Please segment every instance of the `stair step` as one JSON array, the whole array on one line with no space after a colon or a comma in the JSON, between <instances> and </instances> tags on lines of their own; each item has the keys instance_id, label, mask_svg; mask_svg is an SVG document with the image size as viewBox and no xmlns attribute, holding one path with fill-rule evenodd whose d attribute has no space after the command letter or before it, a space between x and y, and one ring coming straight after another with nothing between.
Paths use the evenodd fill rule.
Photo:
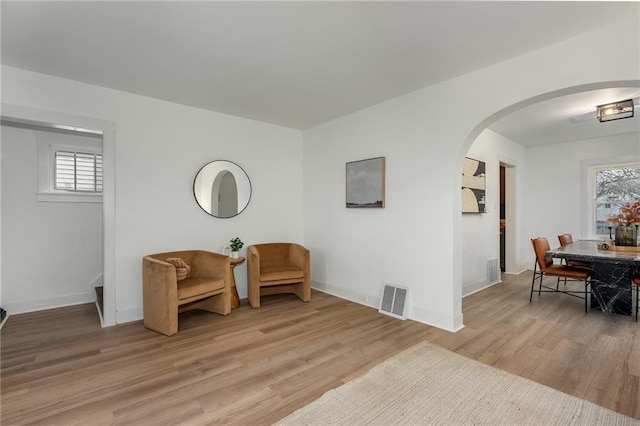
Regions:
<instances>
[{"instance_id":1,"label":"stair step","mask_svg":"<svg viewBox=\"0 0 640 426\"><path fill-rule=\"evenodd\" d=\"M104 311L103 304L103 286L97 286L99 287L95 287L96 294L97 296L97 301L100 311L101 315Z\"/></svg>"}]
</instances>

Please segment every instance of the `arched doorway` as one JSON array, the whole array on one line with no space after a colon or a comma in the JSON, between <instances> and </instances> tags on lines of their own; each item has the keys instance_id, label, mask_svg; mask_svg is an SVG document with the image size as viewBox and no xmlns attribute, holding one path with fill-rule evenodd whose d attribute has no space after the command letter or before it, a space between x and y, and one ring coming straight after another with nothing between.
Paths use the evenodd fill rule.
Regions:
<instances>
[{"instance_id":1,"label":"arched doorway","mask_svg":"<svg viewBox=\"0 0 640 426\"><path fill-rule=\"evenodd\" d=\"M505 242L507 249L506 271L512 273L518 273L530 268L530 248L529 239L536 228L531 226L531 220L526 217L525 210L532 205L523 200L522 192L534 183L533 172L526 167L528 160L525 155L520 158L520 164L509 157L512 153L500 152L491 157L495 170L493 178L499 182L499 165L516 166L505 169L515 174L511 182L518 182L515 188L516 194L511 201L516 203L515 212L511 211L512 216L507 224L509 231L505 234L508 238ZM482 138L487 129L491 129L495 123L509 118L520 111L544 105L558 105L560 101L582 99L588 94L614 93L614 98L619 93L638 93L640 82L636 80L612 81L580 85L545 93L523 100L492 114L476 125L465 141L458 160L461 164L470 151L474 152L474 144ZM595 108L597 101L587 105L576 105L573 112L572 121L590 120L590 125L599 126L595 116ZM464 255L467 237L464 233L465 225L463 217L459 223L461 251ZM499 193L497 189L489 203L495 205L496 229L500 212ZM500 259L499 232L494 233L497 242L491 249L495 252L486 255ZM466 276L461 272L462 279L461 288L461 298L465 296ZM574 190L574 197L579 200L582 196L580 186ZM462 259L458 266L464 271L466 261ZM586 115L582 113L586 107L589 111ZM573 169L577 169L580 165L574 164ZM576 205L576 209L580 208L584 210L583 206ZM556 235L551 230L548 235ZM628 90L621 92L621 87ZM485 281L485 286L492 284ZM528 146L527 150L536 147Z\"/></svg>"}]
</instances>

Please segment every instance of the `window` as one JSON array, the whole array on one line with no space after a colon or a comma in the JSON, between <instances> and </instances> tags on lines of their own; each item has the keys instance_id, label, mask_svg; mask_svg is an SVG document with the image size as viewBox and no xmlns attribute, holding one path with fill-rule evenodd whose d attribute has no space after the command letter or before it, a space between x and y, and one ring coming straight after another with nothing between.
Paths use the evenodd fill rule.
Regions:
<instances>
[{"instance_id":1,"label":"window","mask_svg":"<svg viewBox=\"0 0 640 426\"><path fill-rule=\"evenodd\" d=\"M594 167L593 172L594 203L595 233L598 235L609 235L609 229L606 220L608 215L616 215L625 203L634 201L640 199L640 163L623 164Z\"/></svg>"},{"instance_id":2,"label":"window","mask_svg":"<svg viewBox=\"0 0 640 426\"><path fill-rule=\"evenodd\" d=\"M76 192L92 192L97 193L102 192L102 155L95 153L64 151L60 150L55 152L55 189Z\"/></svg>"},{"instance_id":3,"label":"window","mask_svg":"<svg viewBox=\"0 0 640 426\"><path fill-rule=\"evenodd\" d=\"M103 181L103 168L102 139L101 135L77 134L71 134L67 132L35 131L38 150L38 187L36 195L38 201L45 202L102 203Z\"/></svg>"}]
</instances>

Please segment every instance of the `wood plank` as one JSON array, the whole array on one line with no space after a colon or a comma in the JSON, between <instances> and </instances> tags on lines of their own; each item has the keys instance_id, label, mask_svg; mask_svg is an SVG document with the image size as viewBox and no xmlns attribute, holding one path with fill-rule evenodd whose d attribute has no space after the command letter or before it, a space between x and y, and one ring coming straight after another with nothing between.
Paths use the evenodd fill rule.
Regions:
<instances>
[{"instance_id":1,"label":"wood plank","mask_svg":"<svg viewBox=\"0 0 640 426\"><path fill-rule=\"evenodd\" d=\"M415 343L425 340L493 366L536 381L635 418L640 418L638 392L640 385L640 325L628 317L594 311L584 315L582 301L562 294L545 293L529 302L530 272L518 276L504 275L501 283L463 299L465 328L455 334L409 320L403 321L379 314L375 309L315 291L310 303L301 303L294 294L263 297L261 309L252 309L245 303L225 317L202 311L181 313L179 334L167 337L146 329L140 321L102 329L93 303L11 316L0 332L2 424L131 424L135 423L244 424L271 424Z\"/></svg>"}]
</instances>

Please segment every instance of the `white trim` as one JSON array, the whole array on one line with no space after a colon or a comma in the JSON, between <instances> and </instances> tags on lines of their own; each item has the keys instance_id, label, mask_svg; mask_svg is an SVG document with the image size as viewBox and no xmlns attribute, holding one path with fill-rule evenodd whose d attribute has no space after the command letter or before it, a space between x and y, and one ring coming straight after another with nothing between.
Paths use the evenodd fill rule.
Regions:
<instances>
[{"instance_id":1,"label":"white trim","mask_svg":"<svg viewBox=\"0 0 640 426\"><path fill-rule=\"evenodd\" d=\"M412 320L428 325L437 327L447 331L456 332L464 328L463 319L463 315L452 317L435 312L409 305L407 307L408 314L406 318ZM312 280L311 284L313 289L363 305L377 310L380 303L379 297L374 297L361 293L343 289L339 287Z\"/></svg>"},{"instance_id":2,"label":"white trim","mask_svg":"<svg viewBox=\"0 0 640 426\"><path fill-rule=\"evenodd\" d=\"M45 298L18 302L6 303L5 309L13 315L18 314L57 308L62 307L88 303L91 303L95 301L95 293L87 292Z\"/></svg>"},{"instance_id":3,"label":"white trim","mask_svg":"<svg viewBox=\"0 0 640 426\"><path fill-rule=\"evenodd\" d=\"M35 127L38 161L38 183L37 200L43 202L101 202L101 198L99 201L92 201L97 196L101 197L103 192L80 192L60 190L55 188L55 175L56 151L85 152L95 154L102 154L102 138L90 137L85 136L82 140L76 139L72 136L63 143L52 142L53 135L47 134L46 130L41 130ZM54 194L57 196L51 197L44 196L47 194ZM80 197L76 200L70 197ZM88 195L94 198L87 198Z\"/></svg>"},{"instance_id":4,"label":"white trim","mask_svg":"<svg viewBox=\"0 0 640 426\"><path fill-rule=\"evenodd\" d=\"M640 159L636 161L616 161L599 164L592 164L587 166L589 179L587 183L587 193L586 200L588 201L586 213L588 228L588 236L598 238L603 237L607 238L609 234L597 234L596 223L595 210L596 212L596 204L624 204L626 201L618 201L602 202L596 203L596 189L594 186L596 179L597 172L600 170L606 170L610 169L640 166ZM628 156L623 157L627 158Z\"/></svg>"},{"instance_id":5,"label":"white trim","mask_svg":"<svg viewBox=\"0 0 640 426\"><path fill-rule=\"evenodd\" d=\"M488 283L488 279L482 279L469 284L464 285L462 289L462 299L468 296L493 286L502 282L500 279L493 283Z\"/></svg>"},{"instance_id":6,"label":"white trim","mask_svg":"<svg viewBox=\"0 0 640 426\"><path fill-rule=\"evenodd\" d=\"M116 323L119 324L136 321L139 321L143 319L143 313L142 306L138 308L131 308L122 310L118 310L116 314ZM106 311L106 304L105 309Z\"/></svg>"},{"instance_id":7,"label":"white trim","mask_svg":"<svg viewBox=\"0 0 640 426\"><path fill-rule=\"evenodd\" d=\"M81 203L102 203L102 193L86 193L48 192L36 192L35 194L39 202L58 202Z\"/></svg>"}]
</instances>

